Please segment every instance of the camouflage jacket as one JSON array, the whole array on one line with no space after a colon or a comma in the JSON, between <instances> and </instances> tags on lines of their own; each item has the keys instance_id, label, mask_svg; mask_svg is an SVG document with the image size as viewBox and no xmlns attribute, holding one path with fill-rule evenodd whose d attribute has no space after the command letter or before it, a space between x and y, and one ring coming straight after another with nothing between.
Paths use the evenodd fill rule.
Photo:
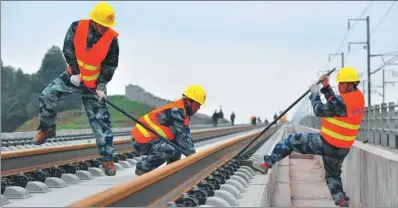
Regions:
<instances>
[{"instance_id":1,"label":"camouflage jacket","mask_svg":"<svg viewBox=\"0 0 398 208\"><path fill-rule=\"evenodd\" d=\"M186 117L185 113L182 109L176 108L172 108L163 111L159 113L158 120L159 124L169 127L173 133L175 139L174 139L177 144L184 149L190 154L192 154L196 153L189 126L184 126L184 118Z\"/></svg>"},{"instance_id":2,"label":"camouflage jacket","mask_svg":"<svg viewBox=\"0 0 398 208\"><path fill-rule=\"evenodd\" d=\"M320 98L320 93L312 93L309 98L310 98L314 113L317 117L333 117L338 116L342 117L347 116L346 110L346 106L341 96L339 95L335 95L333 89L329 86L326 87L324 87L320 90L323 95L324 95L327 102L326 104L323 104Z\"/></svg>"},{"instance_id":3,"label":"camouflage jacket","mask_svg":"<svg viewBox=\"0 0 398 208\"><path fill-rule=\"evenodd\" d=\"M97 81L97 89L104 91L107 83L112 79L114 72L118 66L119 54L119 47L117 38L114 38L111 44L107 55L101 65L102 67L99 77ZM76 29L79 21L76 21L72 23L67 32L64 40L63 53L67 63L70 67L73 75L80 74L75 54L74 39ZM87 50L91 49L92 46L100 39L101 35L96 31L94 27L90 24L88 35L87 44Z\"/></svg>"}]
</instances>

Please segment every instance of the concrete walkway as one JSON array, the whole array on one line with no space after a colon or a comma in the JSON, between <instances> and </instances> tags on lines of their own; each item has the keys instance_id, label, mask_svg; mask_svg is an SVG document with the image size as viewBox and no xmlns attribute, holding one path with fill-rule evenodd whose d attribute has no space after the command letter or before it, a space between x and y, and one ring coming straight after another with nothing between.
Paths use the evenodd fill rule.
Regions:
<instances>
[{"instance_id":1,"label":"concrete walkway","mask_svg":"<svg viewBox=\"0 0 398 208\"><path fill-rule=\"evenodd\" d=\"M324 169L312 155L305 155L294 153L281 161L280 161L274 189L274 193L271 202L271 207L336 207L331 197L324 178Z\"/></svg>"}]
</instances>

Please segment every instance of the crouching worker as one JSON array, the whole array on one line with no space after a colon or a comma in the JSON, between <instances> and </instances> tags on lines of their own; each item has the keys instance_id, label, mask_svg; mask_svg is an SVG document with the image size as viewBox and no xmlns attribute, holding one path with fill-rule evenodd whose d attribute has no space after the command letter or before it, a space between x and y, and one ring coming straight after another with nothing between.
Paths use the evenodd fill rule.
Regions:
<instances>
[{"instance_id":1,"label":"crouching worker","mask_svg":"<svg viewBox=\"0 0 398 208\"><path fill-rule=\"evenodd\" d=\"M315 116L321 117L321 129L319 133L301 133L291 134L277 144L270 155L264 156L264 162L259 166L255 166L250 162L244 161L254 169L265 174L277 162L290 155L293 151L304 154L322 155L325 171L325 179L332 197L337 205L341 207L349 207L349 199L343 189L341 178L342 169L342 164L356 138L364 113L365 100L363 94L357 87L359 83L359 77L357 71L351 67L345 67L338 72L337 77L338 88L341 95L335 95L332 89L329 85L329 81L327 76L320 77L323 87L321 91L327 100L327 104L323 104L320 98L318 85L314 85L310 88L312 93L310 97Z\"/></svg>"},{"instance_id":2,"label":"crouching worker","mask_svg":"<svg viewBox=\"0 0 398 208\"><path fill-rule=\"evenodd\" d=\"M173 103L169 103L162 107L152 111L140 118L139 121L155 130L160 135L182 148L191 155L196 153L192 139L189 126L190 117L196 113L205 102L206 98L206 93L203 88L198 85L192 85L184 91L182 98ZM169 164L178 160L181 158L181 152L176 149L161 138L159 138L139 124L136 124L132 131L132 144L134 152L141 156L146 155L136 166L136 175L141 175L151 171L162 165L165 161Z\"/></svg>"}]
</instances>

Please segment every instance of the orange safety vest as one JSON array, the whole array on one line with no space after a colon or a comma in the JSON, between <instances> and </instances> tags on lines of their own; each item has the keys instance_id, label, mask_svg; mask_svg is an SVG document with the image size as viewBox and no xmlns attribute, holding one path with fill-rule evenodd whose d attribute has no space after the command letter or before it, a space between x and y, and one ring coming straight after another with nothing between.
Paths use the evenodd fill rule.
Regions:
<instances>
[{"instance_id":1,"label":"orange safety vest","mask_svg":"<svg viewBox=\"0 0 398 208\"><path fill-rule=\"evenodd\" d=\"M176 102L167 104L160 108L156 109L141 117L139 121L155 130L158 134L170 140L174 140L174 136L170 128L162 125L157 121L158 116L162 111L173 108L179 108L184 110L186 116L184 120L184 125L187 126L189 125L189 117L186 112L183 100L179 98ZM141 125L137 124L132 130L131 134L135 141L142 144L150 142L152 139L159 138Z\"/></svg>"},{"instance_id":2,"label":"orange safety vest","mask_svg":"<svg viewBox=\"0 0 398 208\"><path fill-rule=\"evenodd\" d=\"M89 26L90 20L80 20L77 27L75 34L74 41L75 53L78 65L80 72L80 76L82 81L84 85L91 89L95 89L97 84L96 82L100 74L102 61L104 60L108 52L113 39L118 36L118 33L113 30L109 27L107 30L93 47L87 52L87 39L89 30ZM72 74L71 68L68 65L67 71Z\"/></svg>"},{"instance_id":3,"label":"orange safety vest","mask_svg":"<svg viewBox=\"0 0 398 208\"><path fill-rule=\"evenodd\" d=\"M357 91L346 93L341 95L346 106L347 117L326 117L321 119L321 134L324 139L330 144L336 147L341 148L350 148L353 144L355 140L359 130L362 119L364 115L364 110L365 102L363 94L360 90L355 90Z\"/></svg>"}]
</instances>

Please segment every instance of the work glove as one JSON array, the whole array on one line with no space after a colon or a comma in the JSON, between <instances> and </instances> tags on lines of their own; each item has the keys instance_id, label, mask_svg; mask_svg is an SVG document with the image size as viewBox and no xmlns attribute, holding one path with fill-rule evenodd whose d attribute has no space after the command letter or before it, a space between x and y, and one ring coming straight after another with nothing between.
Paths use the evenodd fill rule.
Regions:
<instances>
[{"instance_id":1,"label":"work glove","mask_svg":"<svg viewBox=\"0 0 398 208\"><path fill-rule=\"evenodd\" d=\"M311 84L310 88L309 88L312 93L318 93L320 89L319 88L318 84L316 83L312 85Z\"/></svg>"},{"instance_id":2,"label":"work glove","mask_svg":"<svg viewBox=\"0 0 398 208\"><path fill-rule=\"evenodd\" d=\"M322 85L324 86L322 87L326 87L329 86L329 79L327 75L322 75L319 80L320 80Z\"/></svg>"},{"instance_id":3,"label":"work glove","mask_svg":"<svg viewBox=\"0 0 398 208\"><path fill-rule=\"evenodd\" d=\"M78 75L72 75L70 79L70 81L74 86L79 87L80 83L81 83L80 74L76 74Z\"/></svg>"},{"instance_id":4,"label":"work glove","mask_svg":"<svg viewBox=\"0 0 398 208\"><path fill-rule=\"evenodd\" d=\"M100 101L104 98L106 98L105 92L100 90L96 90L97 96L96 96L99 102L102 102Z\"/></svg>"}]
</instances>

